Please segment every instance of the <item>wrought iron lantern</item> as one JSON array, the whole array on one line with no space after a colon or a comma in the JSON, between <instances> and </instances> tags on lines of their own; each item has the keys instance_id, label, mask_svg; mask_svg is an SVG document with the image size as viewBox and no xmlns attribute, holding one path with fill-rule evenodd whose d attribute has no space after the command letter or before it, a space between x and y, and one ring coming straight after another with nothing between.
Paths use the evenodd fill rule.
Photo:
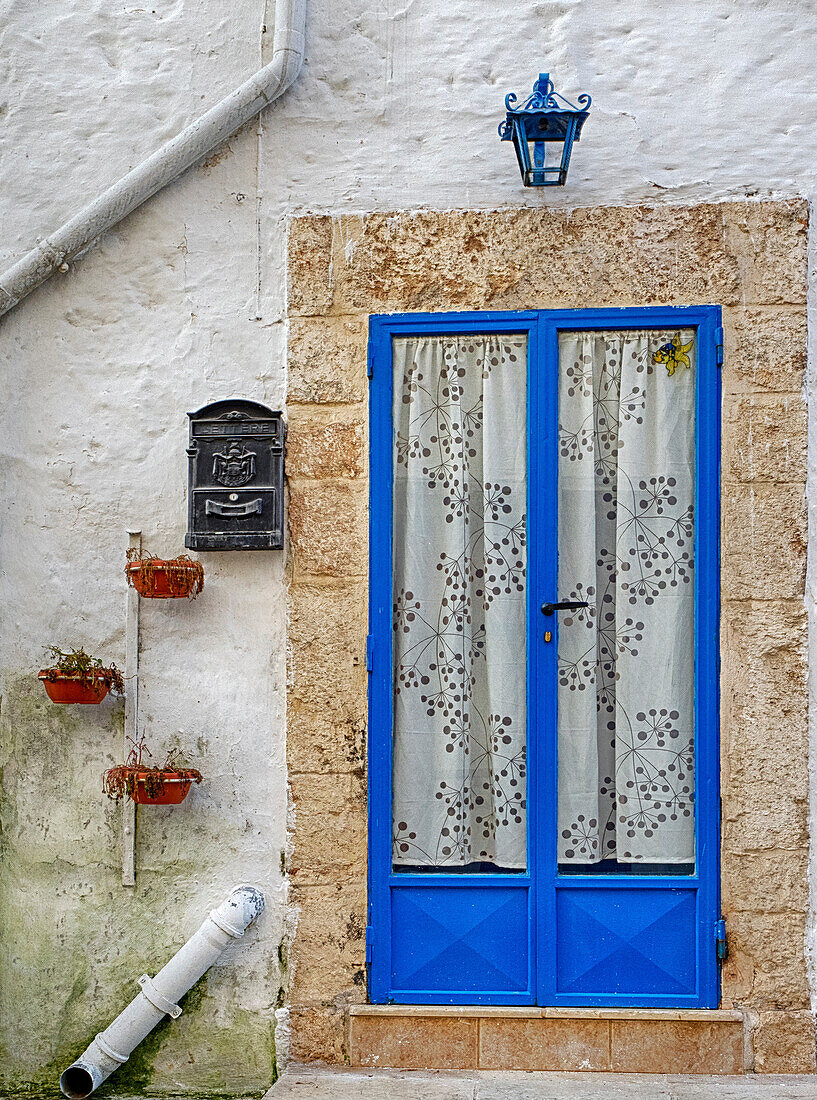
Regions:
<instances>
[{"instance_id":1,"label":"wrought iron lantern","mask_svg":"<svg viewBox=\"0 0 817 1100\"><path fill-rule=\"evenodd\" d=\"M506 120L499 125L499 134L502 141L513 141L524 186L561 186L565 184L569 166L573 143L578 140L591 103L591 97L586 94L579 95L577 107L555 91L548 73L541 73L533 88L533 94L521 107L516 106L516 95L510 92L505 98Z\"/></svg>"}]
</instances>

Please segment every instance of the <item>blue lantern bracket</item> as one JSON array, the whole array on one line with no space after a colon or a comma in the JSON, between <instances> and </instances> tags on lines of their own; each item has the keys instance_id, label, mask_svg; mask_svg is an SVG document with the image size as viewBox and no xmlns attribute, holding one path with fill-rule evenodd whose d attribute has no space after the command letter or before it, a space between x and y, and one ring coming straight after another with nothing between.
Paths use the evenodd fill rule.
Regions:
<instances>
[{"instance_id":1,"label":"blue lantern bracket","mask_svg":"<svg viewBox=\"0 0 817 1100\"><path fill-rule=\"evenodd\" d=\"M518 108L516 93L510 93L505 97L506 117L499 127L500 140L513 141L524 186L563 186L566 181L574 141L578 141L591 104L591 97L586 94L579 94L576 105L557 93L548 73L541 73L534 85L532 95Z\"/></svg>"}]
</instances>

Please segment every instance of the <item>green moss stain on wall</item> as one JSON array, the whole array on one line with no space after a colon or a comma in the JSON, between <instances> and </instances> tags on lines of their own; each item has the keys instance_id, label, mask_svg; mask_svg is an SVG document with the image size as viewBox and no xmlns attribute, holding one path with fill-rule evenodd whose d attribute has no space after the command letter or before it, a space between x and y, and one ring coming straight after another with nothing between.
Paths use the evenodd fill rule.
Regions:
<instances>
[{"instance_id":1,"label":"green moss stain on wall","mask_svg":"<svg viewBox=\"0 0 817 1100\"><path fill-rule=\"evenodd\" d=\"M180 1084L186 1083L199 1094L243 1094L259 1088L259 1082L272 1081L275 1062L274 1020L270 1017L232 1006L225 1012L218 999L208 992L208 974L180 1001L184 1013L175 1021L165 1019L134 1052L111 1083L117 1091L172 1095L180 1091Z\"/></svg>"},{"instance_id":2,"label":"green moss stain on wall","mask_svg":"<svg viewBox=\"0 0 817 1100\"><path fill-rule=\"evenodd\" d=\"M122 703L70 708L49 703L37 679L27 675L6 683L0 713L0 1081L1 1089L55 1088L59 1075L137 994L140 974L155 974L196 929L208 910L228 892L208 882L207 874L230 851L240 851L245 837L235 823L221 817L202 799L180 807L140 809L141 832L137 829L137 887L129 890L121 886L121 809L102 796L101 773L119 756L122 737ZM274 1010L280 983L276 943L271 948L262 941L229 948L223 959L182 1000L183 1015L176 1021L163 1020L104 1088L111 1093L246 1094L262 1092L271 1082L275 1066ZM269 1007L255 1012L240 1006L247 965L257 985L260 969Z\"/></svg>"}]
</instances>

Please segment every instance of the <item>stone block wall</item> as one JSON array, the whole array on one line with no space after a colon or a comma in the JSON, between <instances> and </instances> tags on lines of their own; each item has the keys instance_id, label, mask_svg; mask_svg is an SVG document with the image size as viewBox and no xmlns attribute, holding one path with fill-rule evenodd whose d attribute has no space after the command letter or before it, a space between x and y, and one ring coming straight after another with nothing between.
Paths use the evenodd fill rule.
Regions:
<instances>
[{"instance_id":1,"label":"stone block wall","mask_svg":"<svg viewBox=\"0 0 817 1100\"><path fill-rule=\"evenodd\" d=\"M368 533L367 529L366 356L367 326L364 320L328 322L307 316L290 320L287 462L291 555L287 759L295 815L294 846L289 862L291 900L299 911L290 989L292 1037L290 1056L296 1060L344 1060L345 1005L365 1001L366 855L366 693L365 644L367 625Z\"/></svg>"},{"instance_id":2,"label":"stone block wall","mask_svg":"<svg viewBox=\"0 0 817 1100\"><path fill-rule=\"evenodd\" d=\"M755 1069L761 1072L815 1072L815 1036L804 950L808 909L808 777L807 628L804 597L807 533L805 506L807 421L804 397L807 334L804 303L796 303L794 287L787 302L764 308L732 307L724 311L725 347L723 414L722 529L722 661L721 680L722 902L727 921L730 955L723 971L723 1004L749 1009Z\"/></svg>"},{"instance_id":3,"label":"stone block wall","mask_svg":"<svg viewBox=\"0 0 817 1100\"><path fill-rule=\"evenodd\" d=\"M369 314L384 312L721 304L724 314L722 489L722 892L731 953L722 973L723 1007L743 1009L752 1036L753 1066L761 1072L815 1072L815 1033L806 968L808 755L805 583L806 547L806 410L804 405L808 206L797 200L652 207L434 212L298 218L291 225L289 252L289 443L291 561L288 759L294 809L294 849L289 867L298 916L290 991L293 1059L342 1061L346 1052L345 1008L366 1000L364 950L366 888L365 671L367 556L367 486L366 339Z\"/></svg>"}]
</instances>

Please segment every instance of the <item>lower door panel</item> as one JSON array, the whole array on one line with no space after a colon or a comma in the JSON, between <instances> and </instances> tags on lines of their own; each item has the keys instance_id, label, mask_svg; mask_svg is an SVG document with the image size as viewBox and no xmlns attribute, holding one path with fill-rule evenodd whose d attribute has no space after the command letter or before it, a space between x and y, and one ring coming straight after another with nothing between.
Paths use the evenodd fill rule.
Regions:
<instances>
[{"instance_id":1,"label":"lower door panel","mask_svg":"<svg viewBox=\"0 0 817 1100\"><path fill-rule=\"evenodd\" d=\"M392 886L391 988L393 1000L403 1003L423 1002L452 1003L532 1003L530 886L517 881L507 887L495 881L490 887L480 887L461 880L455 885L414 886L401 884Z\"/></svg>"},{"instance_id":2,"label":"lower door panel","mask_svg":"<svg viewBox=\"0 0 817 1100\"><path fill-rule=\"evenodd\" d=\"M699 929L697 888L642 888L630 885L618 887L557 887L556 916L556 992L563 1004L566 998L575 998L574 1004L614 1003L617 998L628 1005L636 1005L642 997L654 1004L663 997L668 1005L681 1006L687 999L697 1000L697 946Z\"/></svg>"}]
</instances>

